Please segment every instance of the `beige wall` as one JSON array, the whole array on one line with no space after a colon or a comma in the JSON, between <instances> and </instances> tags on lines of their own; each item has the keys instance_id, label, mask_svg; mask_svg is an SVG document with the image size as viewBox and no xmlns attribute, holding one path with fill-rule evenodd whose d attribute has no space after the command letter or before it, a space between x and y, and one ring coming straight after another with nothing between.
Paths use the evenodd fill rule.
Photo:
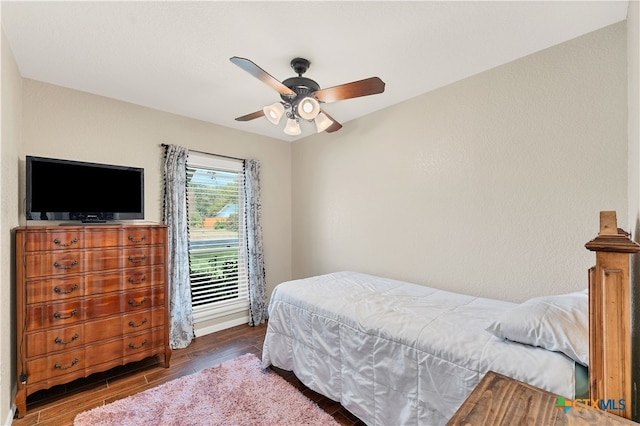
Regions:
<instances>
[{"instance_id":1,"label":"beige wall","mask_svg":"<svg viewBox=\"0 0 640 426\"><path fill-rule=\"evenodd\" d=\"M629 173L629 200L628 229L631 229L636 237L636 241L640 241L638 234L640 230L640 107L640 29L640 3L636 1L631 1L628 8L627 23L628 93L628 137L629 153L628 157ZM640 262L640 255L636 257Z\"/></svg>"},{"instance_id":2,"label":"beige wall","mask_svg":"<svg viewBox=\"0 0 640 426\"><path fill-rule=\"evenodd\" d=\"M25 78L23 92L23 144L20 152L21 200L24 196L24 157L31 155L143 167L145 171L145 221L162 222L162 168L163 152L160 143L181 145L189 149L242 158L253 158L261 161L262 212L267 284L270 291L278 283L290 278L291 264L291 143L254 135L110 99L31 80ZM217 323L242 321L242 317L232 316L201 325L195 330L199 334L201 326L215 329ZM20 211L20 218L24 223L24 206ZM37 220L29 224L42 224Z\"/></svg>"},{"instance_id":3,"label":"beige wall","mask_svg":"<svg viewBox=\"0 0 640 426\"><path fill-rule=\"evenodd\" d=\"M599 210L617 210L620 224L627 224L627 167L626 28L623 22L491 70L344 125L341 131L332 135L322 134L293 143L293 278L347 269L392 277L464 293L517 301L536 295L558 293L586 288L586 271L594 259L583 245L597 234Z\"/></svg>"},{"instance_id":4,"label":"beige wall","mask_svg":"<svg viewBox=\"0 0 640 426\"><path fill-rule=\"evenodd\" d=\"M629 155L628 161L629 165L629 214L628 229L633 230L632 234L635 241L640 241L640 100L640 5L638 1L630 1L627 18L628 93L628 133ZM632 323L632 348L640 348L640 285L640 255L634 255L632 259L632 299L635 303L632 307L633 316ZM640 349L632 352L633 361L632 369L634 373L633 382L633 389L640 389ZM640 397L636 396L632 406L632 418L636 421L640 421Z\"/></svg>"},{"instance_id":5,"label":"beige wall","mask_svg":"<svg viewBox=\"0 0 640 426\"><path fill-rule=\"evenodd\" d=\"M10 230L18 226L18 152L21 136L21 92L22 82L12 52L7 43L4 31L0 31L1 35L1 78L0 93L1 103L0 120L1 124L0 147L0 223L0 282L0 424L10 424L12 413L11 409L16 388L14 352L15 344L15 324L14 293L13 238Z\"/></svg>"}]
</instances>

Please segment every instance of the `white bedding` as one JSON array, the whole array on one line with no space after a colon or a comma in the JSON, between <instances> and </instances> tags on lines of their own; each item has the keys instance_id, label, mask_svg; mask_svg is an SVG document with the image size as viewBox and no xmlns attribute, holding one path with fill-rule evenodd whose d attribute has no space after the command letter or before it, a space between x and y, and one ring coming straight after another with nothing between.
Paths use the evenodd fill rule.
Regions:
<instances>
[{"instance_id":1,"label":"white bedding","mask_svg":"<svg viewBox=\"0 0 640 426\"><path fill-rule=\"evenodd\" d=\"M293 372L306 386L340 403L366 423L372 425L437 425L446 423L488 370L492 370L534 385L570 399L574 398L574 361L560 353L499 339L485 330L491 321L511 307L513 303L463 295L399 281L352 272L340 272L281 283L273 292L269 307L270 316L262 356L263 367L273 366Z\"/></svg>"}]
</instances>

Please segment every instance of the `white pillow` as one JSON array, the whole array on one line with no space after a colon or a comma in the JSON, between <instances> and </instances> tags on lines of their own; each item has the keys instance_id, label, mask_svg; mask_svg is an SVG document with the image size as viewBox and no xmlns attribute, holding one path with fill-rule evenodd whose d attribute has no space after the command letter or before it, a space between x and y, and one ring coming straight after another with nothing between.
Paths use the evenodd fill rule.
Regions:
<instances>
[{"instance_id":1,"label":"white pillow","mask_svg":"<svg viewBox=\"0 0 640 426\"><path fill-rule=\"evenodd\" d=\"M541 347L548 350L561 352L581 364L588 366L589 362L589 335L588 292L584 291L554 296L536 297L516 306L504 313L496 320L492 322L486 330L498 337L529 345Z\"/></svg>"}]
</instances>

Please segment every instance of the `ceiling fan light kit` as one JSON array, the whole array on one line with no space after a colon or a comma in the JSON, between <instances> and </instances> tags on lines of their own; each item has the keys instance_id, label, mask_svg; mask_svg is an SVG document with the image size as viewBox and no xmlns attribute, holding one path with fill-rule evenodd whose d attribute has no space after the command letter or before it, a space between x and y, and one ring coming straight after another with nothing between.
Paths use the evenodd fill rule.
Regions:
<instances>
[{"instance_id":1,"label":"ceiling fan light kit","mask_svg":"<svg viewBox=\"0 0 640 426\"><path fill-rule=\"evenodd\" d=\"M316 126L317 132L318 133L322 132L323 131L330 127L334 122L330 119L329 119L325 113L321 112L315 117L314 121Z\"/></svg>"},{"instance_id":2,"label":"ceiling fan light kit","mask_svg":"<svg viewBox=\"0 0 640 426\"><path fill-rule=\"evenodd\" d=\"M265 116L271 123L275 125L279 124L281 119L284 114L285 110L284 106L279 102L264 107L263 110Z\"/></svg>"},{"instance_id":3,"label":"ceiling fan light kit","mask_svg":"<svg viewBox=\"0 0 640 426\"><path fill-rule=\"evenodd\" d=\"M315 119L320 112L320 106L319 102L315 99L310 97L306 97L298 103L296 110L297 115L306 120L311 120Z\"/></svg>"},{"instance_id":4,"label":"ceiling fan light kit","mask_svg":"<svg viewBox=\"0 0 640 426\"><path fill-rule=\"evenodd\" d=\"M266 106L262 110L236 118L237 121L247 121L264 116L274 125L278 125L285 114L288 118L284 130L287 135L296 136L301 134L299 119L303 119L315 123L318 134L323 131L332 132L339 130L343 126L322 110L320 104L370 95L384 92L385 84L379 77L373 77L325 89L321 89L315 81L302 76L310 66L310 62L303 58L294 58L290 63L291 67L299 75L280 82L250 60L233 56L230 61L260 80L280 93L282 101Z\"/></svg>"},{"instance_id":5,"label":"ceiling fan light kit","mask_svg":"<svg viewBox=\"0 0 640 426\"><path fill-rule=\"evenodd\" d=\"M287 121L286 125L284 129L284 133L291 136L296 136L301 134L301 129L298 120L294 117L289 117Z\"/></svg>"}]
</instances>

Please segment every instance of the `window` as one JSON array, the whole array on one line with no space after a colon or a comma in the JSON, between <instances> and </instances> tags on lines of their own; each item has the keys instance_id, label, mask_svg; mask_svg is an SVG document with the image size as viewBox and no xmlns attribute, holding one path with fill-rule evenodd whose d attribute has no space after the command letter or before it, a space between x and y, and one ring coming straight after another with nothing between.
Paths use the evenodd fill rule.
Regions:
<instances>
[{"instance_id":1,"label":"window","mask_svg":"<svg viewBox=\"0 0 640 426\"><path fill-rule=\"evenodd\" d=\"M189 247L189 263L194 322L210 319L249 309L244 224L244 174L242 161L194 153L190 153L187 162L187 199Z\"/></svg>"}]
</instances>

